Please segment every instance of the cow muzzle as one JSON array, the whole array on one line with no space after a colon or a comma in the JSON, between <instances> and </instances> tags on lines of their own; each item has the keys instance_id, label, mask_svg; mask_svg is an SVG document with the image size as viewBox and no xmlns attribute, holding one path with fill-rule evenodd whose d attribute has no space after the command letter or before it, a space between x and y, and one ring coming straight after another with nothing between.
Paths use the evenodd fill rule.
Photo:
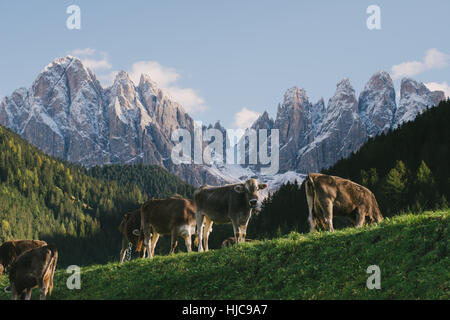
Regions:
<instances>
[{"instance_id":1,"label":"cow muzzle","mask_svg":"<svg viewBox=\"0 0 450 320\"><path fill-rule=\"evenodd\" d=\"M249 204L251 208L256 208L258 201L257 199L251 199L250 201L249 199Z\"/></svg>"}]
</instances>

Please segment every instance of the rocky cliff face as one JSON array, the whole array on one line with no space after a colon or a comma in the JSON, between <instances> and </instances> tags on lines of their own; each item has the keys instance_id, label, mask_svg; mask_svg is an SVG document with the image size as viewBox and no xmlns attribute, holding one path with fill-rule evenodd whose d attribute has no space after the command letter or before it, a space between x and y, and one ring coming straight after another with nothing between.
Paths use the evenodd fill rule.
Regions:
<instances>
[{"instance_id":1,"label":"rocky cliff face","mask_svg":"<svg viewBox=\"0 0 450 320\"><path fill-rule=\"evenodd\" d=\"M296 169L300 172L318 171L322 168L326 167L343 157L347 156L353 151L359 148L366 139L366 132L358 113L358 103L355 96L355 92L347 78L338 83L334 96L329 100L327 109L323 120L320 125L318 132L313 141L299 150L298 155L298 164Z\"/></svg>"},{"instance_id":2,"label":"rocky cliff face","mask_svg":"<svg viewBox=\"0 0 450 320\"><path fill-rule=\"evenodd\" d=\"M410 79L403 79L401 86L401 95L398 109L396 102L393 81L387 72L380 71L375 73L366 84L358 99L348 79L344 79L337 84L336 91L326 107L323 98L314 104L310 103L305 91L295 87L290 89L285 93L283 103L278 106L278 111L275 122L265 112L251 127L255 129L278 129L280 134L280 172L295 171L300 173L317 172L332 165L337 161L348 156L355 151L369 138L395 128L403 122L412 120L426 108L437 104L446 97L442 91L431 92L422 84Z\"/></svg>"},{"instance_id":3,"label":"rocky cliff face","mask_svg":"<svg viewBox=\"0 0 450 320\"><path fill-rule=\"evenodd\" d=\"M174 165L170 159L171 151L174 143L170 140L173 129L184 128L193 133L193 120L180 105L174 102L146 75L142 75L138 87L133 83L126 72L119 72L112 86L104 89L91 71L85 67L79 59L68 56L56 60L44 68L32 85L30 89L19 89L0 103L0 124L10 128L21 135L31 143L50 155L88 166L119 163L148 163L161 165L194 185L222 183L220 179L212 175L203 167L196 165Z\"/></svg>"},{"instance_id":4,"label":"rocky cliff face","mask_svg":"<svg viewBox=\"0 0 450 320\"><path fill-rule=\"evenodd\" d=\"M423 84L409 78L405 78L401 80L400 99L398 108L394 118L394 128L405 122L413 120L417 115L421 113L427 108L437 105L440 101L445 99L445 94L441 91L431 91Z\"/></svg>"},{"instance_id":5,"label":"rocky cliff face","mask_svg":"<svg viewBox=\"0 0 450 320\"><path fill-rule=\"evenodd\" d=\"M386 72L376 72L370 79L365 86L359 97L358 110L362 121L366 128L368 137L371 137L387 131L392 127L394 116L396 110L395 89L390 75Z\"/></svg>"}]
</instances>

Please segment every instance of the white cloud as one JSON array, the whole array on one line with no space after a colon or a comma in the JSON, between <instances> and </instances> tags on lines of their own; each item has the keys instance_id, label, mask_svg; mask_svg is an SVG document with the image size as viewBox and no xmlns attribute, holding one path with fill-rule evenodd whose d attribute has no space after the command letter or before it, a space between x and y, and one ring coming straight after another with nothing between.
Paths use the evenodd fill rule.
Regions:
<instances>
[{"instance_id":1,"label":"white cloud","mask_svg":"<svg viewBox=\"0 0 450 320\"><path fill-rule=\"evenodd\" d=\"M135 84L138 84L141 76L141 74L146 74L162 88L166 88L174 84L180 77L174 68L166 67L161 66L158 62L154 61L140 61L133 64L130 74L130 77Z\"/></svg>"},{"instance_id":2,"label":"white cloud","mask_svg":"<svg viewBox=\"0 0 450 320\"><path fill-rule=\"evenodd\" d=\"M148 75L152 80L156 82L158 86L166 91L174 100L182 105L187 112L197 112L207 110L204 99L193 89L180 87L177 82L182 76L173 68L163 66L156 61L140 61L133 64L130 72L129 73L131 79L136 85L139 84L140 78L142 74Z\"/></svg>"},{"instance_id":3,"label":"white cloud","mask_svg":"<svg viewBox=\"0 0 450 320\"><path fill-rule=\"evenodd\" d=\"M207 108L204 99L196 93L195 89L189 88L169 87L165 89L174 100L182 105L184 109L188 112L196 112L205 111Z\"/></svg>"},{"instance_id":4,"label":"white cloud","mask_svg":"<svg viewBox=\"0 0 450 320\"><path fill-rule=\"evenodd\" d=\"M70 52L71 55L78 56L89 56L95 54L96 50L91 48L85 48L83 49L75 49Z\"/></svg>"},{"instance_id":5,"label":"white cloud","mask_svg":"<svg viewBox=\"0 0 450 320\"><path fill-rule=\"evenodd\" d=\"M85 48L83 49L76 49L71 51L70 54L79 57L83 64L87 67L93 71L96 70L106 69L107 71L113 67L109 61L108 56L105 52L97 52L97 50L90 48Z\"/></svg>"},{"instance_id":6,"label":"white cloud","mask_svg":"<svg viewBox=\"0 0 450 320\"><path fill-rule=\"evenodd\" d=\"M254 121L258 118L260 114L258 112L250 110L245 107L235 114L234 120L234 124L237 128L242 129L250 128Z\"/></svg>"},{"instance_id":7,"label":"white cloud","mask_svg":"<svg viewBox=\"0 0 450 320\"><path fill-rule=\"evenodd\" d=\"M429 90L434 91L439 90L444 91L446 97L449 98L450 96L450 85L447 84L447 82L438 83L436 82L427 82L429 83L425 83L425 85Z\"/></svg>"},{"instance_id":8,"label":"white cloud","mask_svg":"<svg viewBox=\"0 0 450 320\"><path fill-rule=\"evenodd\" d=\"M428 70L446 68L449 64L450 56L446 54L441 52L434 48L433 48L426 51L423 61L409 61L398 64L392 66L392 78L397 79L403 77L411 76L416 75Z\"/></svg>"}]
</instances>

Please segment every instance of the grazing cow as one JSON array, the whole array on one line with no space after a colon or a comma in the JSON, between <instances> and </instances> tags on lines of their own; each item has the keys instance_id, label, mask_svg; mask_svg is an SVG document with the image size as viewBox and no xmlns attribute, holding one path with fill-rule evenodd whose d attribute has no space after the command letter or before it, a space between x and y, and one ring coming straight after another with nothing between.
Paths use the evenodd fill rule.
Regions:
<instances>
[{"instance_id":1,"label":"grazing cow","mask_svg":"<svg viewBox=\"0 0 450 320\"><path fill-rule=\"evenodd\" d=\"M362 226L367 218L371 222L378 222L383 219L374 195L370 190L349 180L338 177L314 173L310 173L305 183L306 196L309 209L309 214L310 232L314 232L317 222L320 222L323 226L334 232L333 223L333 216L345 216L351 220L358 227Z\"/></svg>"},{"instance_id":2,"label":"grazing cow","mask_svg":"<svg viewBox=\"0 0 450 320\"><path fill-rule=\"evenodd\" d=\"M3 269L5 270L9 269L11 265L16 258L17 257L24 252L35 248L40 247L47 245L46 241L36 240L13 240L3 243L0 247L0 265L3 265Z\"/></svg>"},{"instance_id":3,"label":"grazing cow","mask_svg":"<svg viewBox=\"0 0 450 320\"><path fill-rule=\"evenodd\" d=\"M160 235L171 235L171 248L170 253L174 253L176 247L178 243L176 238L180 237L184 238L187 251L191 252L191 238L195 233L196 220L195 217L195 209L192 200L182 198L178 196L165 199L157 199L148 201L141 207L141 229L140 233L147 251L148 257L153 258L155 248Z\"/></svg>"},{"instance_id":4,"label":"grazing cow","mask_svg":"<svg viewBox=\"0 0 450 320\"><path fill-rule=\"evenodd\" d=\"M30 300L32 291L34 288L38 287L40 291L40 300L45 300L46 298L47 292L52 293L54 275L58 257L58 250L52 245L47 245L29 250L18 256L11 266L9 277L10 281L10 288L13 300L21 299Z\"/></svg>"},{"instance_id":5,"label":"grazing cow","mask_svg":"<svg viewBox=\"0 0 450 320\"><path fill-rule=\"evenodd\" d=\"M137 243L140 241L142 242L142 239L139 239L139 231L136 235L135 229L139 230L141 221L141 212L140 208L136 210L129 213L125 214L119 226L119 230L122 235L122 248L120 254L120 260L121 264L124 261L126 252L127 252L129 243L135 246L135 248L142 248L142 243ZM145 247L144 250L140 250L141 257L145 257Z\"/></svg>"},{"instance_id":6,"label":"grazing cow","mask_svg":"<svg viewBox=\"0 0 450 320\"><path fill-rule=\"evenodd\" d=\"M266 188L268 184L258 184L257 179L250 179L243 183L233 184L217 187L204 186L198 189L194 193L194 200L196 208L197 230L199 241L198 251L208 251L208 239L213 223L223 224L226 223L232 223L235 237L238 243L245 241L246 231L252 212L256 209L258 202L258 191ZM208 219L205 224L202 233L203 218L205 215Z\"/></svg>"},{"instance_id":7,"label":"grazing cow","mask_svg":"<svg viewBox=\"0 0 450 320\"><path fill-rule=\"evenodd\" d=\"M235 244L236 243L236 239L234 237L230 237L226 239L222 242L221 246L222 248L231 246ZM247 239L246 237L245 242L252 242L255 240L249 239Z\"/></svg>"}]
</instances>

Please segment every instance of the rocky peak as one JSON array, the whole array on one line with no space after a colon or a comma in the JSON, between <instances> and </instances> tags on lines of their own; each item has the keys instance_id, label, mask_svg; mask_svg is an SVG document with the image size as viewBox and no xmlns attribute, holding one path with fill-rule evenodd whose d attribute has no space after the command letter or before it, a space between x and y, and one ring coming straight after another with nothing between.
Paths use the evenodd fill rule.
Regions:
<instances>
[{"instance_id":1,"label":"rocky peak","mask_svg":"<svg viewBox=\"0 0 450 320\"><path fill-rule=\"evenodd\" d=\"M266 112L268 111L264 111L262 115L260 115L256 121L252 124L251 128L256 130L261 129L265 129L269 130L273 128L274 124L274 120L270 118L268 113Z\"/></svg>"},{"instance_id":2,"label":"rocky peak","mask_svg":"<svg viewBox=\"0 0 450 320\"><path fill-rule=\"evenodd\" d=\"M377 72L369 79L359 97L358 109L362 120L367 130L368 136L375 136L390 129L396 108L395 93L394 85L389 73L382 71Z\"/></svg>"},{"instance_id":3,"label":"rocky peak","mask_svg":"<svg viewBox=\"0 0 450 320\"><path fill-rule=\"evenodd\" d=\"M333 96L328 103L327 113L332 113L340 109L344 108L348 109L349 108L353 111L357 111L357 102L355 94L355 91L351 85L348 78L344 78L344 79L338 82L336 86L336 90Z\"/></svg>"},{"instance_id":4,"label":"rocky peak","mask_svg":"<svg viewBox=\"0 0 450 320\"><path fill-rule=\"evenodd\" d=\"M441 91L431 91L422 83L409 78L405 78L401 80L400 98L399 105L395 113L393 127L397 127L401 124L412 120L426 109L433 106L437 105L441 100L445 99L445 94Z\"/></svg>"}]
</instances>

